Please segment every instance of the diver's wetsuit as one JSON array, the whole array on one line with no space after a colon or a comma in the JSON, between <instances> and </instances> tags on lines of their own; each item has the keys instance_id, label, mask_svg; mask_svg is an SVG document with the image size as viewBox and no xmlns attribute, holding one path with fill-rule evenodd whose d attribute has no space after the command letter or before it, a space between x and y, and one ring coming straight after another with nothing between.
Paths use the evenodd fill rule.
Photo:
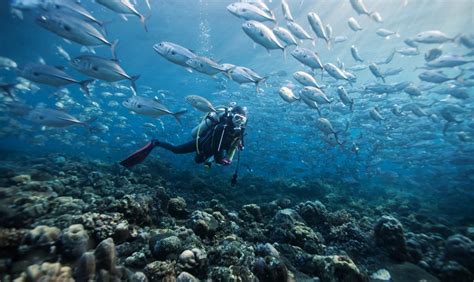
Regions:
<instances>
[{"instance_id":1,"label":"diver's wetsuit","mask_svg":"<svg viewBox=\"0 0 474 282\"><path fill-rule=\"evenodd\" d=\"M243 128L238 131L234 130L231 122L226 118L223 118L217 125L210 129L201 137L199 137L198 148L196 146L196 139L180 145L173 145L169 143L155 140L154 145L168 150L176 154L185 154L195 152L199 149L199 151L195 158L196 163L204 163L209 157L214 156L214 160L218 163L222 163L222 161L230 151L231 151L237 147L239 140L243 143Z\"/></svg>"}]
</instances>

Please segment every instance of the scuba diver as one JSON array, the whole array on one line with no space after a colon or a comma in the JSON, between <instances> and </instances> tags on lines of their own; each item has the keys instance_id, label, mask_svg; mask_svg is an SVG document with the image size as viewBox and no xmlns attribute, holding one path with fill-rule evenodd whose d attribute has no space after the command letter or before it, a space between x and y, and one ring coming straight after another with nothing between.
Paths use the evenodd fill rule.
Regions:
<instances>
[{"instance_id":1,"label":"scuba diver","mask_svg":"<svg viewBox=\"0 0 474 282\"><path fill-rule=\"evenodd\" d=\"M180 145L175 145L154 139L148 143L142 148L119 163L123 166L129 168L141 163L151 152L156 147L161 147L176 154L185 154L195 152L195 163L204 163L209 168L213 160L219 165L230 165L236 151L241 151L244 147L244 140L243 142L244 133L247 122L247 107L235 106L229 107L218 107L215 112L211 112L206 115L200 124L195 127L192 131L193 140ZM236 182L238 167L237 165L236 172L233 177L232 183Z\"/></svg>"}]
</instances>

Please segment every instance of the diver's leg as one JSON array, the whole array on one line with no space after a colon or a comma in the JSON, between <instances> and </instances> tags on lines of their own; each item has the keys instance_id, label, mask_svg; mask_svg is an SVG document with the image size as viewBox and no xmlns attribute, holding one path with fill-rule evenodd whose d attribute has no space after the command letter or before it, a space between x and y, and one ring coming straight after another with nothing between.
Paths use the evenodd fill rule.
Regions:
<instances>
[{"instance_id":1,"label":"diver's leg","mask_svg":"<svg viewBox=\"0 0 474 282\"><path fill-rule=\"evenodd\" d=\"M185 154L193 152L197 151L196 150L196 140L193 140L186 143L180 145L176 145L176 146L166 142L158 141L155 142L156 145L172 152L175 154Z\"/></svg>"}]
</instances>

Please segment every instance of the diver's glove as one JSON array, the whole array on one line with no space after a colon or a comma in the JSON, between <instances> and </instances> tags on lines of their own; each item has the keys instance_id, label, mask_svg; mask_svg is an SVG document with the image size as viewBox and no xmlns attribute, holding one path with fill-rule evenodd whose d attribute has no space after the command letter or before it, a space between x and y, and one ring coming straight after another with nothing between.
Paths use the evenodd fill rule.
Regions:
<instances>
[{"instance_id":1,"label":"diver's glove","mask_svg":"<svg viewBox=\"0 0 474 282\"><path fill-rule=\"evenodd\" d=\"M231 164L232 162L231 160L227 158L222 158L224 159L220 160L219 164L226 166Z\"/></svg>"}]
</instances>

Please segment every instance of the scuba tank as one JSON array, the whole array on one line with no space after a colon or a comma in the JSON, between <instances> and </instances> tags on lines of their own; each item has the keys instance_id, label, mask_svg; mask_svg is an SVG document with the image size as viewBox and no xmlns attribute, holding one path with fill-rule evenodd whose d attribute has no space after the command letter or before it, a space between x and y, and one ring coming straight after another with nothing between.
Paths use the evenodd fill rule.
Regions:
<instances>
[{"instance_id":1,"label":"scuba tank","mask_svg":"<svg viewBox=\"0 0 474 282\"><path fill-rule=\"evenodd\" d=\"M216 112L209 112L196 127L193 128L191 132L192 138L196 138L199 131L199 137L201 137L205 135L208 129L212 128L215 125L220 121L221 117L228 114L232 109L231 107L227 107L221 106L223 107L218 107L216 108Z\"/></svg>"}]
</instances>

